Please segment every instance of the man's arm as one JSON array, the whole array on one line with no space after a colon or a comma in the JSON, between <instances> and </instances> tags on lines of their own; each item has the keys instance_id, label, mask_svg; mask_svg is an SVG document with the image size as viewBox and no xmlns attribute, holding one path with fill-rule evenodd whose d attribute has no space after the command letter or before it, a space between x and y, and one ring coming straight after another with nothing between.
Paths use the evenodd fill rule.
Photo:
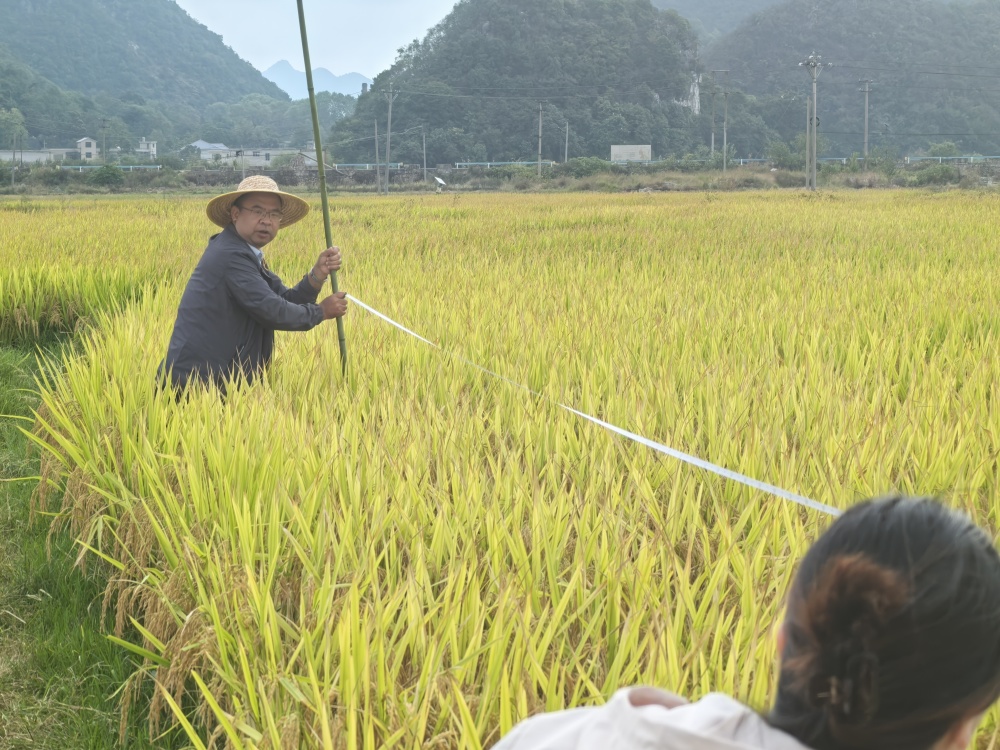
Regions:
<instances>
[{"instance_id":1,"label":"man's arm","mask_svg":"<svg viewBox=\"0 0 1000 750\"><path fill-rule=\"evenodd\" d=\"M271 282L272 288L284 298L293 302L300 303L314 302L329 275L341 268L341 256L339 247L331 246L321 253L315 265L296 287L290 290L285 288L277 277Z\"/></svg>"},{"instance_id":2,"label":"man's arm","mask_svg":"<svg viewBox=\"0 0 1000 750\"><path fill-rule=\"evenodd\" d=\"M303 283L309 285L307 278L293 289L286 289L277 278L273 277L284 293L280 293L260 275L256 261L247 253L232 253L226 273L226 287L238 305L249 315L263 325L278 330L302 331L311 329L324 320L322 309L314 303L317 293L310 285L311 297L300 303L294 300L302 299L302 294L299 290Z\"/></svg>"},{"instance_id":3,"label":"man's arm","mask_svg":"<svg viewBox=\"0 0 1000 750\"><path fill-rule=\"evenodd\" d=\"M315 303L320 290L315 284L311 282L308 274L302 278L298 284L294 287L290 288L285 287L279 278L271 272L267 272L268 278L268 282L273 291L285 300L295 304L300 304Z\"/></svg>"}]
</instances>

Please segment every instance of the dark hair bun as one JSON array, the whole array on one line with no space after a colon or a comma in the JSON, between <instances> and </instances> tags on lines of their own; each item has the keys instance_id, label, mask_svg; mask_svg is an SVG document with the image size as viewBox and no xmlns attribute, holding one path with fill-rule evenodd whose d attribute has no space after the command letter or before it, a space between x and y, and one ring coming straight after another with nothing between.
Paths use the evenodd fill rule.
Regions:
<instances>
[{"instance_id":1,"label":"dark hair bun","mask_svg":"<svg viewBox=\"0 0 1000 750\"><path fill-rule=\"evenodd\" d=\"M925 750L936 747L957 725L984 711L1000 697L1000 558L991 536L965 516L931 499L896 496L854 504L817 539L802 560L788 599L777 694L768 722L813 750Z\"/></svg>"},{"instance_id":2,"label":"dark hair bun","mask_svg":"<svg viewBox=\"0 0 1000 750\"><path fill-rule=\"evenodd\" d=\"M833 556L822 568L804 597L801 624L812 647L798 657L795 669L807 689L809 699L815 707L825 708L830 719L836 724L864 725L874 717L879 702L879 646L887 624L903 607L910 598L909 586L899 573L882 566L863 554Z\"/></svg>"}]
</instances>

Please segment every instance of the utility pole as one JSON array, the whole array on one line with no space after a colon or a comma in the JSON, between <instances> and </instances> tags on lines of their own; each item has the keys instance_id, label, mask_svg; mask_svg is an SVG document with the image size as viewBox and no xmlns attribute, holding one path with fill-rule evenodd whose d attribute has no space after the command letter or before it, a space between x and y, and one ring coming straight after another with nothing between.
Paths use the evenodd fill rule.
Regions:
<instances>
[{"instance_id":1,"label":"utility pole","mask_svg":"<svg viewBox=\"0 0 1000 750\"><path fill-rule=\"evenodd\" d=\"M388 126L387 135L386 158L386 165L387 163L385 190L387 196L389 194L390 172L391 131L392 113L392 107L394 99L398 96L398 92L393 93L393 85L390 81L389 92L384 95L387 100L389 105L388 112Z\"/></svg>"},{"instance_id":2,"label":"utility pole","mask_svg":"<svg viewBox=\"0 0 1000 750\"><path fill-rule=\"evenodd\" d=\"M712 109L711 143L710 154L714 158L715 148L715 126L716 120L715 101L716 93L714 83L714 77L713 80L713 88L711 93Z\"/></svg>"},{"instance_id":3,"label":"utility pole","mask_svg":"<svg viewBox=\"0 0 1000 750\"><path fill-rule=\"evenodd\" d=\"M542 103L539 101L539 116L538 139L537 171L537 176L541 178L541 163L542 141Z\"/></svg>"},{"instance_id":4,"label":"utility pole","mask_svg":"<svg viewBox=\"0 0 1000 750\"><path fill-rule=\"evenodd\" d=\"M564 163L568 161L568 156L569 134L569 124L567 120L566 127L565 138L564 159Z\"/></svg>"},{"instance_id":5,"label":"utility pole","mask_svg":"<svg viewBox=\"0 0 1000 750\"><path fill-rule=\"evenodd\" d=\"M728 146L727 132L728 122L728 97L729 93L727 89L724 93L724 116L723 139L723 172L727 172Z\"/></svg>"},{"instance_id":6,"label":"utility pole","mask_svg":"<svg viewBox=\"0 0 1000 750\"><path fill-rule=\"evenodd\" d=\"M427 178L426 150L426 138L425 129L423 125L421 127L422 134L423 150L423 180L426 184Z\"/></svg>"},{"instance_id":7,"label":"utility pole","mask_svg":"<svg viewBox=\"0 0 1000 750\"><path fill-rule=\"evenodd\" d=\"M102 163L107 164L106 138L107 126L107 119L102 118L100 127L102 132L103 139L102 152Z\"/></svg>"},{"instance_id":8,"label":"utility pole","mask_svg":"<svg viewBox=\"0 0 1000 750\"><path fill-rule=\"evenodd\" d=\"M381 194L382 191L380 165L379 146L378 124L376 117L375 124L375 144L376 166L377 193Z\"/></svg>"},{"instance_id":9,"label":"utility pole","mask_svg":"<svg viewBox=\"0 0 1000 750\"><path fill-rule=\"evenodd\" d=\"M812 150L811 133L812 111L812 99L807 95L806 98L807 107L806 120L806 152L805 156L806 188L811 188L811 178Z\"/></svg>"},{"instance_id":10,"label":"utility pole","mask_svg":"<svg viewBox=\"0 0 1000 750\"><path fill-rule=\"evenodd\" d=\"M726 83L724 87L725 108L724 127L724 150L726 145L726 136L728 113L728 78L729 70L717 69L719 70L712 70L712 129L710 155L714 157L715 148L716 108L716 96L718 93L718 74L722 73L726 75ZM724 153L724 167L723 171L725 171L726 156Z\"/></svg>"},{"instance_id":11,"label":"utility pole","mask_svg":"<svg viewBox=\"0 0 1000 750\"><path fill-rule=\"evenodd\" d=\"M817 186L818 127L819 123L817 101L817 80L820 70L824 67L819 56L814 53L801 63L799 67L804 67L810 72L812 83L812 111L807 134L807 141L812 140L812 153L811 164L807 163L807 170L811 175L810 188L815 191Z\"/></svg>"},{"instance_id":12,"label":"utility pole","mask_svg":"<svg viewBox=\"0 0 1000 750\"><path fill-rule=\"evenodd\" d=\"M873 81L869 79L863 79L858 82L863 84L864 88L859 90L865 94L864 134L864 165L867 170L869 151L869 95L871 91L871 85Z\"/></svg>"}]
</instances>

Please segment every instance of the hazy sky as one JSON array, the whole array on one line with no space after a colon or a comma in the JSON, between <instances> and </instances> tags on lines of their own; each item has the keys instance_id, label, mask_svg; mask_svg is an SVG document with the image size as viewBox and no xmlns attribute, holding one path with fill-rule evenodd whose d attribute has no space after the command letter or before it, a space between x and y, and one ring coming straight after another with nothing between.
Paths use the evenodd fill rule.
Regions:
<instances>
[{"instance_id":1,"label":"hazy sky","mask_svg":"<svg viewBox=\"0 0 1000 750\"><path fill-rule=\"evenodd\" d=\"M397 49L417 38L423 38L427 30L443 19L455 4L456 0L303 0L311 60L314 68L323 67L338 75L356 71L371 78L388 67L395 61ZM194 18L217 34L240 56L262 71L281 59L287 59L296 69L303 70L301 45L296 0L175 0L178 4Z\"/></svg>"}]
</instances>

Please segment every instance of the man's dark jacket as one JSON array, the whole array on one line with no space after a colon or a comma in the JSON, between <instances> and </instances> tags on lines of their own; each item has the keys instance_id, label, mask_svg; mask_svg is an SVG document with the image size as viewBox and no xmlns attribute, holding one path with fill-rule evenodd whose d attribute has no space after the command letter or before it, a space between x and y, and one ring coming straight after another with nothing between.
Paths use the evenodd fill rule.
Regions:
<instances>
[{"instance_id":1,"label":"man's dark jacket","mask_svg":"<svg viewBox=\"0 0 1000 750\"><path fill-rule=\"evenodd\" d=\"M229 224L221 233L212 237L182 296L167 354L159 369L161 378L169 370L175 387L183 387L189 380L198 379L223 387L230 375L241 375L250 381L266 367L272 356L275 330L306 331L323 321L322 309L315 303L318 294L305 275L295 288L286 288L277 276L264 268L251 248Z\"/></svg>"}]
</instances>

